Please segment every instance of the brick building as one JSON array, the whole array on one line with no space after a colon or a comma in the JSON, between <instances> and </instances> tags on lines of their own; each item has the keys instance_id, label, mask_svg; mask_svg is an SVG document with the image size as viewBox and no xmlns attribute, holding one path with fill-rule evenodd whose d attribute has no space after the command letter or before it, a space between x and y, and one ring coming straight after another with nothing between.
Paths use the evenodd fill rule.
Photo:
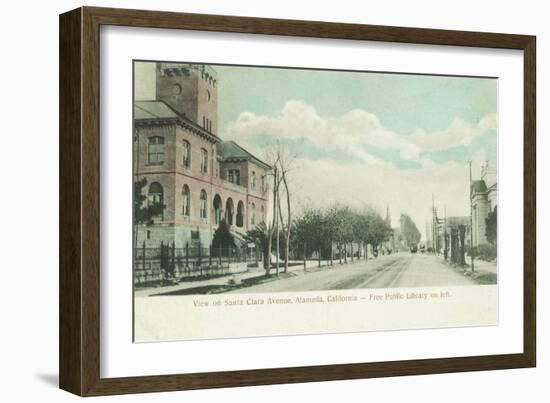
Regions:
<instances>
[{"instance_id":1,"label":"brick building","mask_svg":"<svg viewBox=\"0 0 550 403\"><path fill-rule=\"evenodd\" d=\"M134 101L134 179L147 178L147 184L144 191L149 201L161 201L166 206L161 216L154 219L153 225L138 225L136 233L137 245L142 245L144 240L148 247L155 247L162 243L174 243L179 248L188 244L208 247L221 220L225 219L236 239L241 241L246 231L267 219L269 191L267 177L271 167L232 141L223 141L218 135L217 103L218 97L217 74L211 67L203 65L157 63L155 71L156 100Z\"/></svg>"},{"instance_id":2,"label":"brick building","mask_svg":"<svg viewBox=\"0 0 550 403\"><path fill-rule=\"evenodd\" d=\"M472 217L473 245L477 246L488 243L486 235L486 219L489 213L494 211L498 204L497 183L497 178L496 169L490 165L488 161L481 167L481 180L472 180L471 189Z\"/></svg>"}]
</instances>

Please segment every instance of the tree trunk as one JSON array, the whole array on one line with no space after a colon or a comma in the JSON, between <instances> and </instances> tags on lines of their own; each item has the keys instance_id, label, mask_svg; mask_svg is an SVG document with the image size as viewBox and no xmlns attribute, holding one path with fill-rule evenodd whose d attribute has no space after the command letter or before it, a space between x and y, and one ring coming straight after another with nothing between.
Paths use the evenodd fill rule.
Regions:
<instances>
[{"instance_id":1,"label":"tree trunk","mask_svg":"<svg viewBox=\"0 0 550 403\"><path fill-rule=\"evenodd\" d=\"M347 244L348 243L344 242L344 263L347 264Z\"/></svg>"},{"instance_id":2,"label":"tree trunk","mask_svg":"<svg viewBox=\"0 0 550 403\"><path fill-rule=\"evenodd\" d=\"M282 213L281 202L281 198L279 194L277 199L278 209L278 214L279 218L278 218L281 224L280 226L284 229L285 227L283 218ZM284 261L285 265L283 271L286 272L287 270L287 264L288 258L286 254L286 249L285 247L285 252ZM278 238L278 242L279 244L279 240Z\"/></svg>"},{"instance_id":3,"label":"tree trunk","mask_svg":"<svg viewBox=\"0 0 550 403\"><path fill-rule=\"evenodd\" d=\"M282 177L285 188L287 201L287 225L286 229L285 252L285 266L284 271L287 272L288 268L289 248L290 242L291 218L291 211L290 196L287 179L286 178L286 173L283 172L283 176Z\"/></svg>"},{"instance_id":4,"label":"tree trunk","mask_svg":"<svg viewBox=\"0 0 550 403\"><path fill-rule=\"evenodd\" d=\"M274 173L273 199L273 217L271 229L268 230L269 234L268 239L268 248L267 267L265 267L266 275L270 275L271 263L271 256L272 248L273 234L275 227L275 222L277 215L277 168L275 168Z\"/></svg>"},{"instance_id":5,"label":"tree trunk","mask_svg":"<svg viewBox=\"0 0 550 403\"><path fill-rule=\"evenodd\" d=\"M275 206L274 214L275 218L276 243L276 273L278 276L279 272L279 268L280 248L280 242L279 238L280 234L279 227L279 217L277 209L279 198L279 179L277 169L275 172L276 183L277 183L276 189Z\"/></svg>"}]
</instances>

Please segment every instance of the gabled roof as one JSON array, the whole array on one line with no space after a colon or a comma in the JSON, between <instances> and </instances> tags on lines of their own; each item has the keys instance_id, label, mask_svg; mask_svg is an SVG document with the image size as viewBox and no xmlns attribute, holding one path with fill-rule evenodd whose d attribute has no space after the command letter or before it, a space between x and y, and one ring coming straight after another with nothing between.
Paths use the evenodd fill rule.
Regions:
<instances>
[{"instance_id":1,"label":"gabled roof","mask_svg":"<svg viewBox=\"0 0 550 403\"><path fill-rule=\"evenodd\" d=\"M471 184L472 195L473 194L478 193L484 193L487 191L487 187L486 186L485 181L481 180L473 180Z\"/></svg>"},{"instance_id":2,"label":"gabled roof","mask_svg":"<svg viewBox=\"0 0 550 403\"><path fill-rule=\"evenodd\" d=\"M165 103L161 101L152 100L150 101L136 101L134 104L134 119L138 120L149 119L162 119L171 118L176 119L180 116L176 112Z\"/></svg>"},{"instance_id":3,"label":"gabled roof","mask_svg":"<svg viewBox=\"0 0 550 403\"><path fill-rule=\"evenodd\" d=\"M267 169L272 169L269 165L257 158L233 141L225 141L217 144L217 153L220 161L225 162L230 162L251 161Z\"/></svg>"},{"instance_id":4,"label":"gabled roof","mask_svg":"<svg viewBox=\"0 0 550 403\"><path fill-rule=\"evenodd\" d=\"M134 101L134 121L138 122L142 125L149 125L164 124L167 122L171 124L175 123L190 130L195 133L206 138L215 143L217 143L221 141L217 135L208 131L189 119L185 116L178 113L173 108L163 101L155 100L146 100L142 101Z\"/></svg>"}]
</instances>

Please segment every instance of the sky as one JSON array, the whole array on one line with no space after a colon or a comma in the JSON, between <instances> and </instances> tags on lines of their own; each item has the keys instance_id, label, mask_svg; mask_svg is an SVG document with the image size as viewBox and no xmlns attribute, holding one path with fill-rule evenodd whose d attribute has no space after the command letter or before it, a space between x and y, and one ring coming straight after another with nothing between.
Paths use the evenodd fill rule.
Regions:
<instances>
[{"instance_id":1,"label":"sky","mask_svg":"<svg viewBox=\"0 0 550 403\"><path fill-rule=\"evenodd\" d=\"M213 66L218 75L218 102L219 136L225 140L234 140L260 158L267 158L268 150L278 144L296 156L291 174L292 197L299 209L308 206L324 207L336 203L345 203L354 207L371 206L384 213L389 205L393 225L398 226L400 212L412 216L421 232L425 233L425 222L431 215L432 193L441 216L469 215L469 174L468 161L472 160L474 179L478 178L481 165L487 160L496 167L497 145L497 79L297 69L230 66ZM154 64L136 64L136 99L154 99Z\"/></svg>"}]
</instances>

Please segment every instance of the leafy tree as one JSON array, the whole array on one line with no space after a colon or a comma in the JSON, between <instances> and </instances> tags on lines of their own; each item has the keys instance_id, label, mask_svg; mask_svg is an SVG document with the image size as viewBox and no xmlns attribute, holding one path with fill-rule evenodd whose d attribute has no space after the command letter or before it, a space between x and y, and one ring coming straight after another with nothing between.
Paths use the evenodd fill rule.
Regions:
<instances>
[{"instance_id":1,"label":"leafy tree","mask_svg":"<svg viewBox=\"0 0 550 403\"><path fill-rule=\"evenodd\" d=\"M420 241L421 235L413 220L406 214L401 214L400 221L400 227L401 233L407 245L410 246L416 244Z\"/></svg>"},{"instance_id":2,"label":"leafy tree","mask_svg":"<svg viewBox=\"0 0 550 403\"><path fill-rule=\"evenodd\" d=\"M234 238L229 229L229 227L224 219L222 219L218 227L214 233L212 241L212 247L215 254L221 248L223 252L221 253L227 253L230 248L235 248Z\"/></svg>"},{"instance_id":3,"label":"leafy tree","mask_svg":"<svg viewBox=\"0 0 550 403\"><path fill-rule=\"evenodd\" d=\"M295 219L293 243L295 250L302 251L306 245L306 257L311 256L312 252L316 251L325 258L330 258L333 243L335 243L346 259L348 249L352 243L369 243L376 247L388 239L391 234L391 229L387 222L375 210L356 211L345 205L336 205L326 210L314 209L308 209L304 211L301 217Z\"/></svg>"},{"instance_id":4,"label":"leafy tree","mask_svg":"<svg viewBox=\"0 0 550 403\"><path fill-rule=\"evenodd\" d=\"M144 189L147 183L147 178L141 178L134 182L134 197L133 201L134 227L134 262L137 258L137 226L141 224L150 225L154 224L154 218L161 215L166 206L161 202L147 202L147 196L143 194Z\"/></svg>"},{"instance_id":5,"label":"leafy tree","mask_svg":"<svg viewBox=\"0 0 550 403\"><path fill-rule=\"evenodd\" d=\"M142 224L151 225L154 223L154 218L161 215L166 206L161 202L146 202L148 197L142 193L147 183L147 178L141 178L134 182L134 225Z\"/></svg>"},{"instance_id":6,"label":"leafy tree","mask_svg":"<svg viewBox=\"0 0 550 403\"><path fill-rule=\"evenodd\" d=\"M327 228L325 218L322 211L318 209L306 209L301 217L297 218L294 223L295 233L293 239L294 249L298 251L304 251L304 246L306 257L310 256L315 251L320 251L325 247L326 237L326 230Z\"/></svg>"},{"instance_id":7,"label":"leafy tree","mask_svg":"<svg viewBox=\"0 0 550 403\"><path fill-rule=\"evenodd\" d=\"M486 223L486 237L489 242L493 245L496 245L497 241L497 208L496 206L493 212L489 212L488 217L485 219Z\"/></svg>"}]
</instances>

